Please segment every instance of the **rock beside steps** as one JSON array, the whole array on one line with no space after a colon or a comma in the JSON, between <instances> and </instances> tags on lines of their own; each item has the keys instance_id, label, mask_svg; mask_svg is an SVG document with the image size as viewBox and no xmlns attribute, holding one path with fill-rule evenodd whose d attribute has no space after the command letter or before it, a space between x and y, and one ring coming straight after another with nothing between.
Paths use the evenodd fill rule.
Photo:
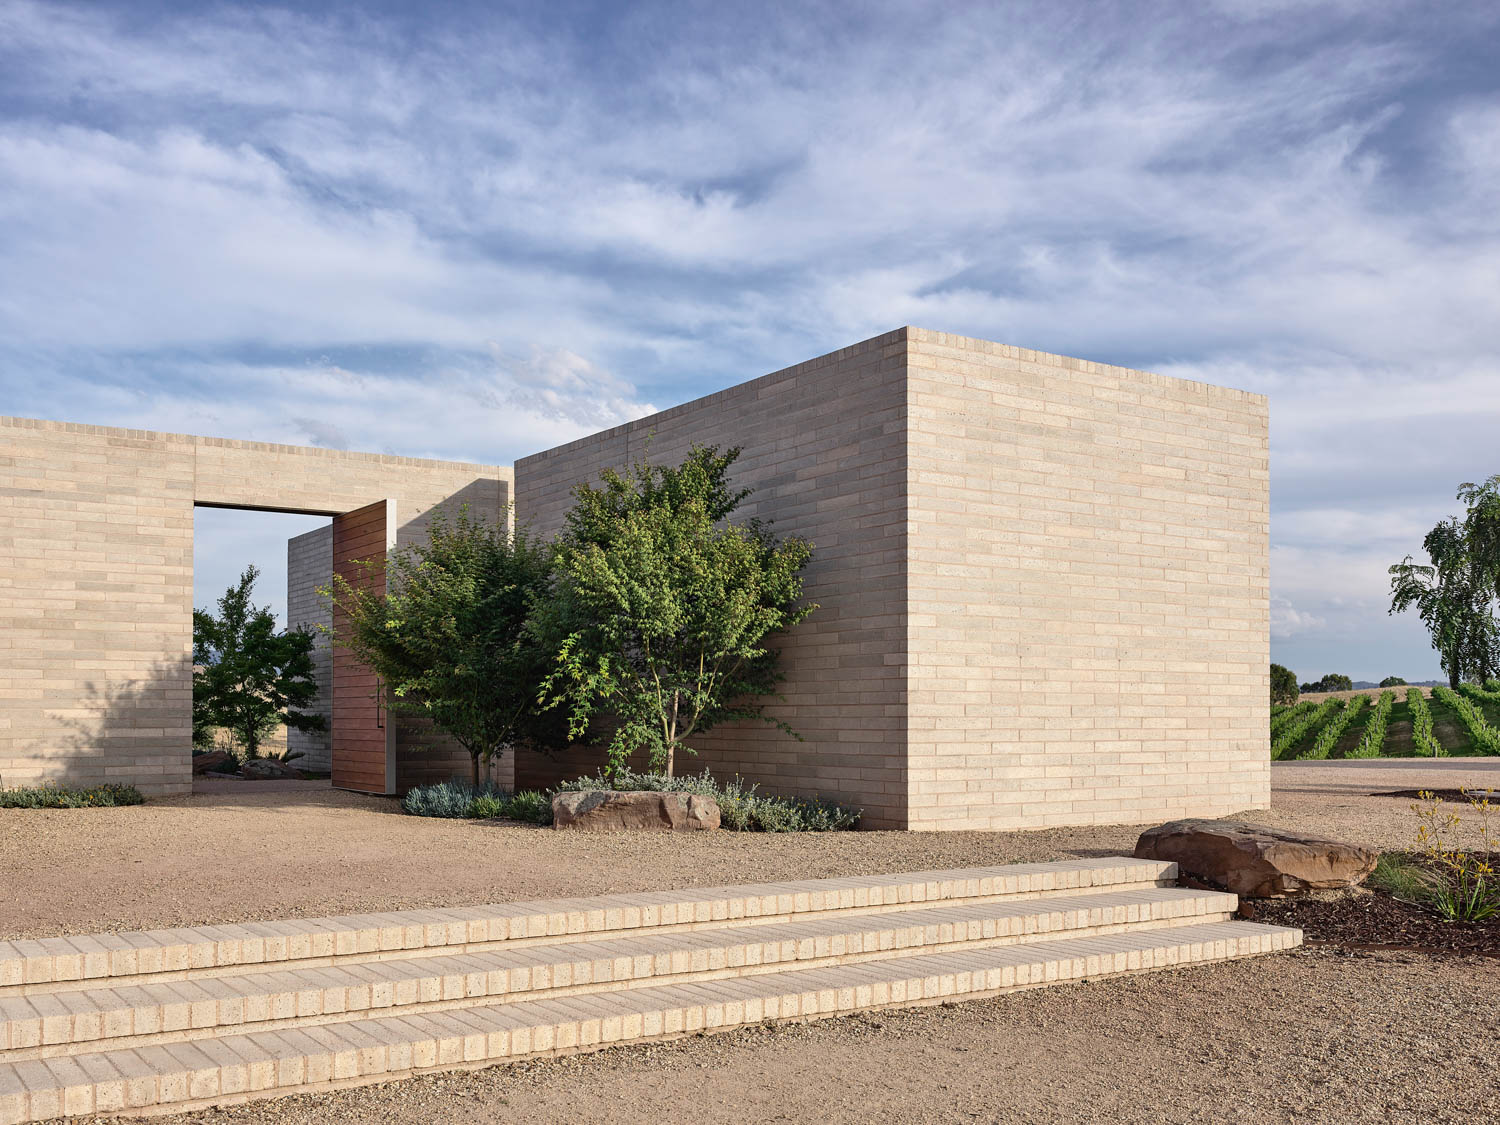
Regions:
<instances>
[{"instance_id":1,"label":"rock beside steps","mask_svg":"<svg viewBox=\"0 0 1500 1125\"><path fill-rule=\"evenodd\" d=\"M608 896L595 898L0 943L0 1125L86 1113L159 1113L385 1080L430 1070L481 1065L774 1020L819 1018L866 1009L978 998L1021 988L1267 953L1300 944L1300 931L1231 920L1235 895L1176 888L1174 863L1128 859L1094 860Z\"/></svg>"}]
</instances>

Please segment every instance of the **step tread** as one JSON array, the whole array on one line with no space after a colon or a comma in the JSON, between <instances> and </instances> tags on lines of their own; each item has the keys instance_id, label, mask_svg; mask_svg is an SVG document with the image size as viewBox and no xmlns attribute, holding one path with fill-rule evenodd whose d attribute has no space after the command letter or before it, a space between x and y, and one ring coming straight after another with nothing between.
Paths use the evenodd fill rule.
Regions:
<instances>
[{"instance_id":1,"label":"step tread","mask_svg":"<svg viewBox=\"0 0 1500 1125\"><path fill-rule=\"evenodd\" d=\"M82 1113L215 1098L452 1065L498 1061L548 1051L758 1022L986 994L1009 988L1270 952L1300 944L1301 931L1246 922L1219 922L1027 944L903 956L892 959L637 989L370 1019L297 1029L253 1032L200 1041L0 1064L0 1120L33 1120L63 1112Z\"/></svg>"},{"instance_id":2,"label":"step tread","mask_svg":"<svg viewBox=\"0 0 1500 1125\"><path fill-rule=\"evenodd\" d=\"M229 975L0 997L0 1051L279 1020L520 993L840 956L865 955L953 942L994 940L1093 927L1160 923L1234 911L1236 896L1191 889L1152 887L1075 896L992 902L762 924L443 955L280 969L253 968Z\"/></svg>"},{"instance_id":3,"label":"step tread","mask_svg":"<svg viewBox=\"0 0 1500 1125\"><path fill-rule=\"evenodd\" d=\"M0 941L0 988L351 954L613 931L855 907L939 901L957 898L1037 893L1174 879L1176 864L1118 856L1071 861L661 891L463 907Z\"/></svg>"}]
</instances>

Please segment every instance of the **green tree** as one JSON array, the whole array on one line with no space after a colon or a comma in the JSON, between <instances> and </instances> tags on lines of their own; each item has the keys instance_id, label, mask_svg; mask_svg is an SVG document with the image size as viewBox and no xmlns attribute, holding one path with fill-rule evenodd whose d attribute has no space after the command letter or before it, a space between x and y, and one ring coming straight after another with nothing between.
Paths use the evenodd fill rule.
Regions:
<instances>
[{"instance_id":1,"label":"green tree","mask_svg":"<svg viewBox=\"0 0 1500 1125\"><path fill-rule=\"evenodd\" d=\"M217 727L229 731L251 759L258 756L261 743L281 724L303 731L320 730L325 726L322 716L299 712L317 697L312 654L315 636L303 630L278 631L270 609L252 605L253 586L260 572L251 564L217 602L217 613L195 608L193 615L194 636L193 723L195 744L203 744L205 732Z\"/></svg>"},{"instance_id":2,"label":"green tree","mask_svg":"<svg viewBox=\"0 0 1500 1125\"><path fill-rule=\"evenodd\" d=\"M1500 473L1479 484L1465 483L1458 488L1457 496L1466 506L1463 528L1469 555L1482 583L1487 581L1494 596L1500 598Z\"/></svg>"},{"instance_id":3,"label":"green tree","mask_svg":"<svg viewBox=\"0 0 1500 1125\"><path fill-rule=\"evenodd\" d=\"M796 736L785 723L768 716L764 699L781 679L769 638L805 619L816 607L803 601L801 572L811 557L811 544L793 536L780 541L765 522L737 523L730 518L750 492L732 490L727 476L740 451L696 446L679 467L660 467L642 461L626 472L606 471L597 486L581 483L556 548L557 574L553 597L539 601L531 628L555 655L555 667L547 682L546 702L568 708L571 732L578 737L596 714L608 715L614 725L609 750L612 771L622 767L631 752L647 750L653 768L672 775L678 753L695 753L687 740L727 720L756 718Z\"/></svg>"},{"instance_id":4,"label":"green tree","mask_svg":"<svg viewBox=\"0 0 1500 1125\"><path fill-rule=\"evenodd\" d=\"M1321 692L1331 692L1352 690L1353 686L1352 678L1343 674L1330 673L1324 675L1313 690Z\"/></svg>"},{"instance_id":5,"label":"green tree","mask_svg":"<svg viewBox=\"0 0 1500 1125\"><path fill-rule=\"evenodd\" d=\"M1404 686L1408 683L1404 679L1398 676L1388 676L1381 680L1378 686L1381 688L1386 688L1398 686Z\"/></svg>"},{"instance_id":6,"label":"green tree","mask_svg":"<svg viewBox=\"0 0 1500 1125\"><path fill-rule=\"evenodd\" d=\"M1289 669L1273 662L1270 666L1270 702L1274 705L1289 705L1296 703L1299 692L1298 684L1294 673Z\"/></svg>"},{"instance_id":7,"label":"green tree","mask_svg":"<svg viewBox=\"0 0 1500 1125\"><path fill-rule=\"evenodd\" d=\"M465 508L450 522L439 512L429 520L427 539L359 565L386 573L386 594L378 595L337 576L322 591L348 615L348 633L335 639L377 674L393 694L394 711L426 718L461 745L470 755L474 784L480 783L480 764L512 747L551 751L568 745L567 718L563 711L544 712L537 701L550 661L525 628L530 605L547 587L552 565L547 547L521 529L511 535L501 526L474 519Z\"/></svg>"},{"instance_id":8,"label":"green tree","mask_svg":"<svg viewBox=\"0 0 1500 1125\"><path fill-rule=\"evenodd\" d=\"M1441 521L1424 537L1423 546L1430 559L1428 564L1414 563L1410 555L1391 569L1392 614L1415 608L1429 633L1453 688L1468 674L1476 674L1482 679L1500 664L1500 632L1492 608L1494 592L1491 576L1476 563L1466 524L1452 518Z\"/></svg>"}]
</instances>

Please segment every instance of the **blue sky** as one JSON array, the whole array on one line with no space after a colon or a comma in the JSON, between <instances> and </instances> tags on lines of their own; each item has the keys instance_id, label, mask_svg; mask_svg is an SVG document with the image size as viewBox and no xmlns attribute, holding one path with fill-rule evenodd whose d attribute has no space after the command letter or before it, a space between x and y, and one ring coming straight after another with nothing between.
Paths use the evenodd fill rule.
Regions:
<instances>
[{"instance_id":1,"label":"blue sky","mask_svg":"<svg viewBox=\"0 0 1500 1125\"><path fill-rule=\"evenodd\" d=\"M0 4L0 413L482 461L504 461L908 323L1251 389L1272 395L1274 655L1307 679L1332 669L1365 678L1436 675L1437 663L1417 622L1386 617L1386 570L1454 509L1454 486L1500 470L1500 8L1479 4L1219 0L1216 4L368 4L361 6ZM199 602L210 600L251 552L268 572L264 600L276 602L284 536L310 521L200 513Z\"/></svg>"}]
</instances>

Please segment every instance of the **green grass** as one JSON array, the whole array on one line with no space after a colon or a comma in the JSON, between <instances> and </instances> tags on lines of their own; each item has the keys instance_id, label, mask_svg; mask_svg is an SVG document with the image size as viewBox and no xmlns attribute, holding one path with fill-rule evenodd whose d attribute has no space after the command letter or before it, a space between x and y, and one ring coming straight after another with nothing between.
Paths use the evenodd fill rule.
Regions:
<instances>
[{"instance_id":1,"label":"green grass","mask_svg":"<svg viewBox=\"0 0 1500 1125\"><path fill-rule=\"evenodd\" d=\"M1458 715L1434 696L1427 700L1434 722L1434 734L1449 756L1485 756L1470 740L1468 733ZM1412 745L1411 732L1411 710L1404 697L1405 689L1400 689L1387 721L1387 729L1380 758L1402 758L1417 757ZM1328 754L1330 760L1343 759L1356 749L1373 714L1373 708L1365 707L1349 724ZM1314 747L1318 732L1313 729L1283 754L1280 760L1292 760ZM1500 725L1500 703L1476 700L1492 725Z\"/></svg>"},{"instance_id":2,"label":"green grass","mask_svg":"<svg viewBox=\"0 0 1500 1125\"><path fill-rule=\"evenodd\" d=\"M1403 901L1426 905L1431 897L1431 874L1419 861L1404 853L1386 852L1379 856L1374 870L1366 881L1372 886L1380 889Z\"/></svg>"}]
</instances>

